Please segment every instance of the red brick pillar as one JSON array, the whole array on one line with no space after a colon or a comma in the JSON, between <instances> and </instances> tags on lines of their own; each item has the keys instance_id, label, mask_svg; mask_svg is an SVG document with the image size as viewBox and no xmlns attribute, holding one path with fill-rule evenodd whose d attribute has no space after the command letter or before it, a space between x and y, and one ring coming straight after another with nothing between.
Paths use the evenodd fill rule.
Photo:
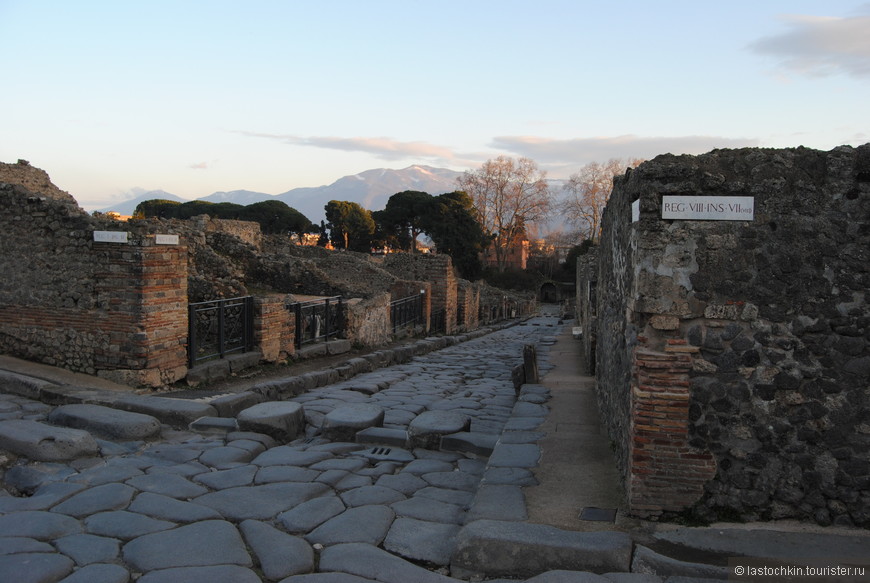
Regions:
<instances>
[{"instance_id":1,"label":"red brick pillar","mask_svg":"<svg viewBox=\"0 0 870 583\"><path fill-rule=\"evenodd\" d=\"M716 465L712 455L689 446L688 439L690 391L689 374L692 368L692 356L683 351L684 340L669 340L664 353L641 349L635 351L632 383L629 475L628 494L631 513L642 518L655 518L665 512L678 512L690 507L702 496L704 485L715 476Z\"/></svg>"},{"instance_id":2,"label":"red brick pillar","mask_svg":"<svg viewBox=\"0 0 870 583\"><path fill-rule=\"evenodd\" d=\"M267 362L277 362L295 354L295 315L285 306L283 297L276 296L254 297L254 341L261 351L263 360Z\"/></svg>"}]
</instances>

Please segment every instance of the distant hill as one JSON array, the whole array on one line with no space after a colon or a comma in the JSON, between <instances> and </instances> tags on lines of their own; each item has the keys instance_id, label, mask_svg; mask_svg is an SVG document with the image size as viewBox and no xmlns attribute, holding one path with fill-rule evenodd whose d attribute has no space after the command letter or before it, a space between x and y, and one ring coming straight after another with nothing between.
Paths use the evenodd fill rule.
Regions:
<instances>
[{"instance_id":1,"label":"distant hill","mask_svg":"<svg viewBox=\"0 0 870 583\"><path fill-rule=\"evenodd\" d=\"M416 190L435 195L456 190L456 179L463 174L457 171L421 165L414 165L401 170L385 169L375 169L340 178L330 185L298 188L276 195L245 190L221 191L196 199L211 202L230 202L245 205L275 198L284 202L300 212L313 222L318 223L324 219L324 206L331 200L355 201L368 210L380 210L384 208L389 197L398 192L409 190ZM184 202L188 200L161 190L147 192L133 199L98 210L102 212L114 211L124 215L131 215L138 204L144 200L163 199Z\"/></svg>"},{"instance_id":2,"label":"distant hill","mask_svg":"<svg viewBox=\"0 0 870 583\"><path fill-rule=\"evenodd\" d=\"M116 212L122 215L132 215L139 203L147 200L160 199L182 202L187 202L187 200L176 195L162 190L153 190L144 193L136 197L101 209L97 209L97 212Z\"/></svg>"}]
</instances>

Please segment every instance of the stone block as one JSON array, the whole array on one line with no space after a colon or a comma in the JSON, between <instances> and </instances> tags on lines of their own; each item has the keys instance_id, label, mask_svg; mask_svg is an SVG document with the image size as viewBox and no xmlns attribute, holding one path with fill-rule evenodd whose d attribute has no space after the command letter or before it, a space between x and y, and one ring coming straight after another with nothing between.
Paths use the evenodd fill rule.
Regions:
<instances>
[{"instance_id":1,"label":"stone block","mask_svg":"<svg viewBox=\"0 0 870 583\"><path fill-rule=\"evenodd\" d=\"M327 349L327 354L332 355L337 355L346 353L351 351L352 346L351 341L347 339L339 339L330 341L325 344Z\"/></svg>"},{"instance_id":2,"label":"stone block","mask_svg":"<svg viewBox=\"0 0 870 583\"><path fill-rule=\"evenodd\" d=\"M250 431L263 433L281 441L288 441L294 439L304 428L304 408L298 403L287 401L272 401L257 404L242 411L237 416L239 429L243 431Z\"/></svg>"},{"instance_id":3,"label":"stone block","mask_svg":"<svg viewBox=\"0 0 870 583\"><path fill-rule=\"evenodd\" d=\"M48 415L48 421L53 424L73 428L86 430L93 434L110 439L129 440L141 440L156 436L160 433L161 426L159 421L153 416L96 405L82 404L72 404L58 407Z\"/></svg>"},{"instance_id":4,"label":"stone block","mask_svg":"<svg viewBox=\"0 0 870 583\"><path fill-rule=\"evenodd\" d=\"M9 420L0 422L0 448L36 461L64 461L97 455L99 450L98 445L92 436L87 432L79 429L59 427L55 427L34 421L28 420Z\"/></svg>"},{"instance_id":5,"label":"stone block","mask_svg":"<svg viewBox=\"0 0 870 583\"><path fill-rule=\"evenodd\" d=\"M409 443L411 448L420 447L426 449L440 449L442 436L467 431L470 425L470 418L466 415L453 411L425 411L412 420L408 427Z\"/></svg>"},{"instance_id":6,"label":"stone block","mask_svg":"<svg viewBox=\"0 0 870 583\"><path fill-rule=\"evenodd\" d=\"M230 433L238 430L238 423L236 419L224 417L201 417L190 424L189 428L193 431L209 433Z\"/></svg>"},{"instance_id":7,"label":"stone block","mask_svg":"<svg viewBox=\"0 0 870 583\"><path fill-rule=\"evenodd\" d=\"M113 406L119 409L141 413L155 417L162 422L176 427L187 428L192 421L204 416L217 416L216 410L208 404L190 400L151 396L129 395L116 400Z\"/></svg>"},{"instance_id":8,"label":"stone block","mask_svg":"<svg viewBox=\"0 0 870 583\"><path fill-rule=\"evenodd\" d=\"M451 574L457 577L468 578L474 575L484 575L488 577L529 577L551 570L587 571L595 573L625 572L629 570L633 544L629 535L621 532L578 532L561 530L552 526L520 522L489 520L477 520L465 526L456 539L456 546L451 561Z\"/></svg>"},{"instance_id":9,"label":"stone block","mask_svg":"<svg viewBox=\"0 0 870 583\"><path fill-rule=\"evenodd\" d=\"M218 416L223 417L234 417L243 410L263 401L263 396L251 391L237 393L215 398L208 403L217 410Z\"/></svg>"},{"instance_id":10,"label":"stone block","mask_svg":"<svg viewBox=\"0 0 870 583\"><path fill-rule=\"evenodd\" d=\"M486 456L490 456L498 441L500 435L477 432L460 432L455 434L444 435L441 439L441 449L445 451L451 451Z\"/></svg>"},{"instance_id":11,"label":"stone block","mask_svg":"<svg viewBox=\"0 0 870 583\"><path fill-rule=\"evenodd\" d=\"M370 427L356 432L355 441L358 443L368 443L390 445L398 447L407 447L408 441L408 435L407 431L399 429L379 427Z\"/></svg>"},{"instance_id":12,"label":"stone block","mask_svg":"<svg viewBox=\"0 0 870 583\"><path fill-rule=\"evenodd\" d=\"M354 441L357 432L370 427L380 427L383 423L385 414L384 409L376 405L365 403L350 403L336 408L325 416L321 427L323 436L334 441Z\"/></svg>"}]
</instances>

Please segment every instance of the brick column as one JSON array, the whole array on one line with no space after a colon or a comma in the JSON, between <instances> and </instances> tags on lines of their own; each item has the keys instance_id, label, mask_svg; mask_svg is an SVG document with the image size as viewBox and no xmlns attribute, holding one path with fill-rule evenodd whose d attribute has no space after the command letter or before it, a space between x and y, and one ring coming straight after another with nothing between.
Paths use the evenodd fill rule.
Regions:
<instances>
[{"instance_id":1,"label":"brick column","mask_svg":"<svg viewBox=\"0 0 870 583\"><path fill-rule=\"evenodd\" d=\"M655 518L664 512L679 512L692 506L702 496L704 485L716 474L716 465L712 455L689 446L688 442L689 386L689 374L692 368L692 355L685 353L684 340L669 340L664 353L641 349L635 350L631 392L631 415L628 494L631 513L642 518Z\"/></svg>"},{"instance_id":2,"label":"brick column","mask_svg":"<svg viewBox=\"0 0 870 583\"><path fill-rule=\"evenodd\" d=\"M295 354L295 316L285 306L283 297L276 296L254 297L254 341L262 353L262 359L267 362L277 362Z\"/></svg>"}]
</instances>

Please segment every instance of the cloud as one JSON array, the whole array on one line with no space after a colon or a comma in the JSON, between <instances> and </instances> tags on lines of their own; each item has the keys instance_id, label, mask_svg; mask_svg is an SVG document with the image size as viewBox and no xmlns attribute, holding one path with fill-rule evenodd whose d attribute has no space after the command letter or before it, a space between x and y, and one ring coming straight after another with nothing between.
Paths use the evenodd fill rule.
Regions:
<instances>
[{"instance_id":1,"label":"cloud","mask_svg":"<svg viewBox=\"0 0 870 583\"><path fill-rule=\"evenodd\" d=\"M195 163L188 166L189 168L194 169L207 169L208 167L208 163L206 162L201 162L199 163Z\"/></svg>"},{"instance_id":2,"label":"cloud","mask_svg":"<svg viewBox=\"0 0 870 583\"><path fill-rule=\"evenodd\" d=\"M737 139L712 136L644 137L632 135L621 136L563 139L555 139L527 136L502 136L493 138L492 146L522 156L528 157L543 165L582 165L593 161L604 162L613 158L641 158L648 159L664 153L681 154L699 154L718 148L756 147L759 142L754 139Z\"/></svg>"},{"instance_id":3,"label":"cloud","mask_svg":"<svg viewBox=\"0 0 870 583\"><path fill-rule=\"evenodd\" d=\"M853 17L826 17L799 15L789 15L781 17L790 29L783 33L764 37L749 45L749 49L756 53L781 58L780 66L796 73L813 77L821 77L844 73L855 77L870 78L870 4L863 4Z\"/></svg>"},{"instance_id":4,"label":"cloud","mask_svg":"<svg viewBox=\"0 0 870 583\"><path fill-rule=\"evenodd\" d=\"M290 145L314 147L327 149L367 153L386 160L395 160L407 158L426 158L444 161L456 160L456 154L449 148L435 145L420 141L404 142L385 137L355 137L349 138L325 136L312 136L306 137L287 134L272 134L238 131L242 135L276 140Z\"/></svg>"}]
</instances>

